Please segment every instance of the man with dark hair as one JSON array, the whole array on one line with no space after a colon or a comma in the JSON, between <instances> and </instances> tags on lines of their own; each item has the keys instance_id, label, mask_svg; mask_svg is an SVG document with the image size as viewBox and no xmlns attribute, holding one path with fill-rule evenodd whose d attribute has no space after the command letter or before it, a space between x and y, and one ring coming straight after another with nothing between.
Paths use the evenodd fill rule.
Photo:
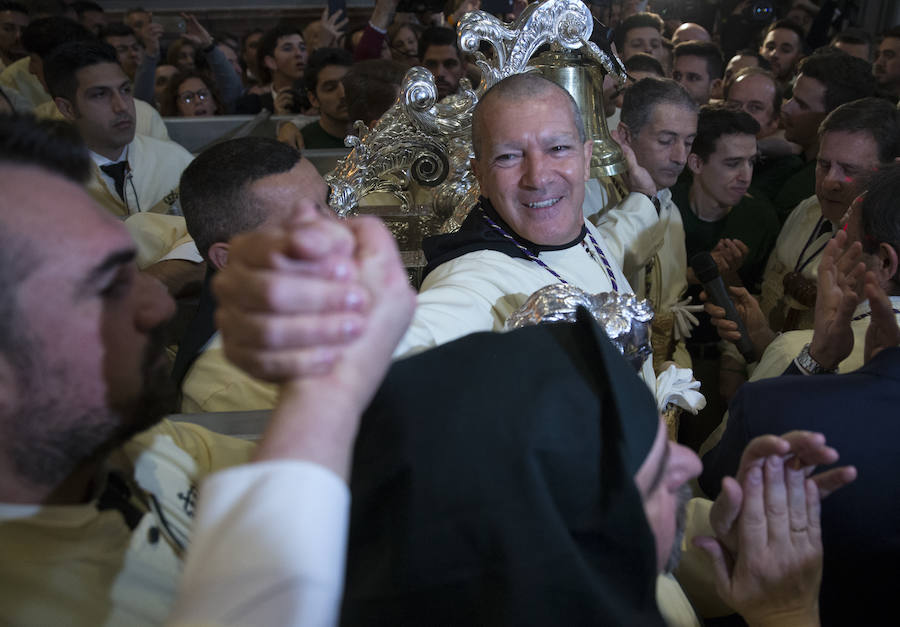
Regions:
<instances>
[{"instance_id":1,"label":"man with dark hair","mask_svg":"<svg viewBox=\"0 0 900 627\"><path fill-rule=\"evenodd\" d=\"M209 471L249 460L250 446L191 425L157 424L174 400L163 343L162 325L173 313L172 301L160 283L138 270L135 260L140 254L124 226L96 206L82 187L91 162L84 147L55 122L39 122L24 117L1 117L0 122L0 168L5 187L0 199L0 308L5 320L0 335L0 358L5 374L0 380L0 468L0 543L5 548L0 570L0 612L9 623L24 625L162 624L174 596L199 481Z\"/></svg>"},{"instance_id":2,"label":"man with dark hair","mask_svg":"<svg viewBox=\"0 0 900 627\"><path fill-rule=\"evenodd\" d=\"M42 118L65 119L48 92L44 90L45 83L43 68L44 61L57 46L60 41L69 43L74 42L94 41L94 37L87 29L67 18L52 17L35 20L26 31L28 45L30 49L30 68L41 82L41 92L49 99L33 106L34 115ZM158 113L153 107L142 101L136 101L136 130L138 134L151 136L163 140L169 139L165 125Z\"/></svg>"},{"instance_id":3,"label":"man with dark hair","mask_svg":"<svg viewBox=\"0 0 900 627\"><path fill-rule=\"evenodd\" d=\"M800 26L791 21L782 19L776 21L769 25L759 49L759 53L771 64L773 73L783 85L787 85L793 77L795 68L804 54L804 48L805 34Z\"/></svg>"},{"instance_id":4,"label":"man with dark hair","mask_svg":"<svg viewBox=\"0 0 900 627\"><path fill-rule=\"evenodd\" d=\"M54 50L47 59L45 76L50 91L61 113L79 129L98 167L89 188L97 201L115 215L124 216L139 212L178 213L177 178L193 157L178 145L135 134L135 105L130 82L119 65L115 51L109 45L96 42L83 42L63 45ZM92 94L104 95L101 99Z\"/></svg>"},{"instance_id":5,"label":"man with dark hair","mask_svg":"<svg viewBox=\"0 0 900 627\"><path fill-rule=\"evenodd\" d=\"M631 255L642 255L638 264L626 260L626 273L637 295L649 299L656 313L653 323L654 343L654 366L660 370L664 361L672 360L682 367L690 367L691 361L683 342L685 325L690 326L682 306L687 288L687 259L684 246L685 238L679 209L673 201L670 190L685 167L697 129L697 105L685 89L670 79L645 78L626 89L617 135L619 142L633 150L637 164L648 172L652 180L652 197L659 208L659 240L656 246L642 245L647 250L631 251ZM604 234L617 228L617 224L600 217L599 227Z\"/></svg>"},{"instance_id":6,"label":"man with dark hair","mask_svg":"<svg viewBox=\"0 0 900 627\"><path fill-rule=\"evenodd\" d=\"M438 93L438 98L442 99L449 95L457 92L460 80L465 74L465 63L457 45L456 32L450 29L441 27L432 27L425 30L420 38L419 49L422 65L428 69L433 74Z\"/></svg>"},{"instance_id":7,"label":"man with dark hair","mask_svg":"<svg viewBox=\"0 0 900 627\"><path fill-rule=\"evenodd\" d=\"M121 219L140 213L166 214L177 217L176 227L183 227L178 206L178 178L193 157L178 144L135 134L135 104L131 92L131 83L118 64L115 51L107 44L99 42L76 42L58 46L46 60L45 75L48 87L61 114L77 127L89 150L93 167L87 189L96 202ZM202 260L189 237L182 231L178 241L154 266L154 273L175 295L199 282L202 275ZM159 237L158 228L170 229L172 220L144 217L138 222L149 225L141 238Z\"/></svg>"},{"instance_id":8,"label":"man with dark hair","mask_svg":"<svg viewBox=\"0 0 900 627\"><path fill-rule=\"evenodd\" d=\"M721 89L723 70L723 61L721 52L716 44L710 42L690 41L676 45L673 52L673 67L672 78L685 88L698 105L703 105L708 103L713 92Z\"/></svg>"},{"instance_id":9,"label":"man with dark hair","mask_svg":"<svg viewBox=\"0 0 900 627\"><path fill-rule=\"evenodd\" d=\"M343 80L353 63L352 55L345 50L336 48L320 48L314 52L310 58L304 77L304 82L310 103L319 110L319 119L301 128L302 143L301 148L317 149L322 148L344 148L344 139L349 131L350 123L344 89Z\"/></svg>"},{"instance_id":10,"label":"man with dark hair","mask_svg":"<svg viewBox=\"0 0 900 627\"><path fill-rule=\"evenodd\" d=\"M834 110L822 123L816 169L816 195L802 202L785 222L766 267L759 303L743 290L734 290L733 297L741 312L756 353L761 359L753 373L753 380L779 375L810 338L809 329L813 328L817 294L816 283L825 246L854 210L851 206L855 198L864 191L867 178L875 171L894 161L900 154L900 112L886 100L872 97L850 102ZM721 320L723 313L717 310L713 315L723 338L734 341L739 336L728 321ZM786 333L800 328L798 333ZM818 354L813 350L812 359Z\"/></svg>"},{"instance_id":11,"label":"man with dark hair","mask_svg":"<svg viewBox=\"0 0 900 627\"><path fill-rule=\"evenodd\" d=\"M227 266L230 240L236 235L262 227L284 224L288 219L305 220L313 216L333 216L327 204L327 186L312 164L295 149L273 139L250 137L223 142L201 153L185 171L181 179L182 206L189 231L207 263L208 271L197 314L180 345L172 375L183 390L182 412L230 411L274 408L277 398L277 388L248 375L226 360L213 318L216 306L209 287L213 274Z\"/></svg>"},{"instance_id":12,"label":"man with dark hair","mask_svg":"<svg viewBox=\"0 0 900 627\"><path fill-rule=\"evenodd\" d=\"M307 61L306 45L299 28L288 23L280 23L275 27L264 33L258 45L256 70L261 85L271 87L266 93L257 93L249 92L237 100L235 107L236 113L255 114L265 108L276 114L295 113L300 111L292 92L295 83L303 77Z\"/></svg>"},{"instance_id":13,"label":"man with dark hair","mask_svg":"<svg viewBox=\"0 0 900 627\"><path fill-rule=\"evenodd\" d=\"M782 94L780 85L771 72L757 67L749 67L741 70L725 83L723 95L725 102L731 106L742 110L749 114L756 120L760 127L757 137L759 139L770 136L778 130L780 116L782 104Z\"/></svg>"},{"instance_id":14,"label":"man with dark hair","mask_svg":"<svg viewBox=\"0 0 900 627\"><path fill-rule=\"evenodd\" d=\"M132 28L135 33L141 32L147 24L151 22L152 18L152 13L139 6L137 7L133 7L126 10L123 19L123 23Z\"/></svg>"},{"instance_id":15,"label":"man with dark hair","mask_svg":"<svg viewBox=\"0 0 900 627\"><path fill-rule=\"evenodd\" d=\"M70 5L75 12L79 23L96 36L99 37L100 33L106 24L106 17L103 7L94 2L82 0L77 0Z\"/></svg>"},{"instance_id":16,"label":"man with dark hair","mask_svg":"<svg viewBox=\"0 0 900 627\"><path fill-rule=\"evenodd\" d=\"M677 184L672 191L673 200L679 208L684 226L686 252L689 260L697 253L712 251L723 238L738 240L748 248L738 268L730 268L729 277L737 276L751 293L758 293L764 267L777 237L780 226L775 210L767 200L748 195L757 155L756 138L760 125L747 113L718 105L701 107L698 120L697 131L687 163L692 175L691 184Z\"/></svg>"},{"instance_id":17,"label":"man with dark hair","mask_svg":"<svg viewBox=\"0 0 900 627\"><path fill-rule=\"evenodd\" d=\"M43 74L42 61L57 45L69 41L82 41L93 38L92 34L78 23L60 16L34 19L22 32L22 43L29 55L13 63L0 74L0 85L13 90L29 101L32 109L52 100L46 88Z\"/></svg>"},{"instance_id":18,"label":"man with dark hair","mask_svg":"<svg viewBox=\"0 0 900 627\"><path fill-rule=\"evenodd\" d=\"M834 48L868 62L872 62L873 52L873 44L872 37L866 30L855 28L847 28L836 34L831 40L830 45Z\"/></svg>"},{"instance_id":19,"label":"man with dark hair","mask_svg":"<svg viewBox=\"0 0 900 627\"><path fill-rule=\"evenodd\" d=\"M854 489L834 499L822 511L822 538L826 547L820 600L822 625L845 625L859 622L859 609L865 606L865 624L890 626L896 622L896 609L891 600L899 582L896 566L900 553L894 539L900 523L896 483L898 423L892 419L900 398L900 329L897 317L900 306L900 285L897 281L900 228L896 201L900 192L900 167L895 163L882 167L865 186L866 192L854 201L845 230L828 242L819 271L814 330L786 332L768 348L760 367L766 366L764 382L754 373L754 383L744 386L734 400L720 443L705 456L700 486L711 496L717 494L721 478L734 469L741 447L758 433L774 429L820 429L831 444L840 449L842 463L855 464L861 479Z\"/></svg>"},{"instance_id":20,"label":"man with dark hair","mask_svg":"<svg viewBox=\"0 0 900 627\"><path fill-rule=\"evenodd\" d=\"M872 70L879 87L896 97L900 96L900 25L885 32L877 50L875 61Z\"/></svg>"},{"instance_id":21,"label":"man with dark hair","mask_svg":"<svg viewBox=\"0 0 900 627\"><path fill-rule=\"evenodd\" d=\"M23 3L9 0L2 0L0 4L0 72L17 60L25 56L26 52L22 44L22 33L29 22L28 10Z\"/></svg>"},{"instance_id":22,"label":"man with dark hair","mask_svg":"<svg viewBox=\"0 0 900 627\"><path fill-rule=\"evenodd\" d=\"M812 55L800 62L791 97L782 107L781 117L785 131L785 139L800 145L805 163L782 183L776 196L772 200L783 222L797 204L813 193L815 180L815 167L819 138L819 125L829 113L844 103L874 95L875 83L867 62L839 51L826 50Z\"/></svg>"},{"instance_id":23,"label":"man with dark hair","mask_svg":"<svg viewBox=\"0 0 900 627\"><path fill-rule=\"evenodd\" d=\"M99 39L110 45L115 49L120 66L129 78L134 82L136 72L144 55L143 47L137 38L134 29L122 23L113 23L104 27L100 33Z\"/></svg>"},{"instance_id":24,"label":"man with dark hair","mask_svg":"<svg viewBox=\"0 0 900 627\"><path fill-rule=\"evenodd\" d=\"M665 72L660 62L654 57L645 53L637 53L630 56L628 60L624 62L627 74L627 78L626 87L618 90L614 93L612 101L618 109L614 115L607 118L607 123L609 128L615 128L618 124L620 117L625 92L629 86L644 78L650 77L665 78Z\"/></svg>"},{"instance_id":25,"label":"man with dark hair","mask_svg":"<svg viewBox=\"0 0 900 627\"><path fill-rule=\"evenodd\" d=\"M658 14L646 12L640 12L629 16L616 27L614 38L618 53L624 62L632 55L639 52L647 53L663 62L664 56L662 35L664 28L664 23Z\"/></svg>"}]
</instances>

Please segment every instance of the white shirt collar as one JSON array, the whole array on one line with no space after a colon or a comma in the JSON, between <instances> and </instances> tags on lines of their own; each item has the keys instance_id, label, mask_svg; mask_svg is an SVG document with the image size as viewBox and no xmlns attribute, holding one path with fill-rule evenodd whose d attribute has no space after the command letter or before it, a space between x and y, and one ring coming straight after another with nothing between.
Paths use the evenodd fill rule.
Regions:
<instances>
[{"instance_id":1,"label":"white shirt collar","mask_svg":"<svg viewBox=\"0 0 900 627\"><path fill-rule=\"evenodd\" d=\"M130 144L125 146L117 159L111 160L90 150L89 153L91 158L98 167L101 166L120 162L127 159Z\"/></svg>"}]
</instances>

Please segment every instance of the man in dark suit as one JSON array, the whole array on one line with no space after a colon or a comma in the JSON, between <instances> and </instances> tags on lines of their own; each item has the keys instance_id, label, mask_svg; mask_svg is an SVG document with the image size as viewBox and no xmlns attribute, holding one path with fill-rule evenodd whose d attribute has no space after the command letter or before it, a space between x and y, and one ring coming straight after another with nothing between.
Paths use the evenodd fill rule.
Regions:
<instances>
[{"instance_id":1,"label":"man in dark suit","mask_svg":"<svg viewBox=\"0 0 900 627\"><path fill-rule=\"evenodd\" d=\"M820 267L814 339L783 376L744 385L731 404L727 428L720 444L705 456L700 485L712 498L718 493L722 477L734 472L745 444L759 434L811 429L825 434L829 443L841 452L841 462L857 467L859 478L855 485L832 498L822 507L822 536L826 554L820 603L822 624L896 624L896 613L890 600L900 585L900 484L895 478L900 472L900 424L894 416L900 401L900 331L895 316L898 310L897 285L900 215L894 201L900 191L900 165L894 164L876 173L865 195L852 204L845 233L840 233L829 244ZM833 367L849 354L854 342L850 322L861 315L872 317L865 339L865 365L852 373L837 375ZM868 299L868 310L859 315L857 306L861 296Z\"/></svg>"}]
</instances>

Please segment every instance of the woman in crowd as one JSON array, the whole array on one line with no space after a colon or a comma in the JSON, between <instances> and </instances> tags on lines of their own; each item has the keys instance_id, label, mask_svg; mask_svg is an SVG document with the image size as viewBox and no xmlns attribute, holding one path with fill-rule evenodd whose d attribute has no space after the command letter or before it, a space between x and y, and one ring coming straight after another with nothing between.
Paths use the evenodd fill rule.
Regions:
<instances>
[{"instance_id":1,"label":"woman in crowd","mask_svg":"<svg viewBox=\"0 0 900 627\"><path fill-rule=\"evenodd\" d=\"M212 116L220 113L220 102L215 85L210 79L196 72L189 72L176 75L170 80L162 106L162 115L172 117L197 117Z\"/></svg>"}]
</instances>

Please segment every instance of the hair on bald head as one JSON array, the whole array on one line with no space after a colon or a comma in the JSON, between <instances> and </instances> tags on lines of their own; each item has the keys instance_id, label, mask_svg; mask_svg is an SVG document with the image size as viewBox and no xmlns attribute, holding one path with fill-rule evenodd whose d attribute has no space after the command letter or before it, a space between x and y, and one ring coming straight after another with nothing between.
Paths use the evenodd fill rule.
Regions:
<instances>
[{"instance_id":1,"label":"hair on bald head","mask_svg":"<svg viewBox=\"0 0 900 627\"><path fill-rule=\"evenodd\" d=\"M586 142L586 135L583 121L580 111L576 102L569 92L552 81L534 73L520 73L508 77L498 82L487 91L478 103L472 116L472 141L475 158L479 159L481 154L480 139L483 133L482 127L485 104L493 100L500 99L508 102L510 114L514 115L517 104L523 101L543 97L550 93L560 93L564 95L569 103L580 142Z\"/></svg>"}]
</instances>

